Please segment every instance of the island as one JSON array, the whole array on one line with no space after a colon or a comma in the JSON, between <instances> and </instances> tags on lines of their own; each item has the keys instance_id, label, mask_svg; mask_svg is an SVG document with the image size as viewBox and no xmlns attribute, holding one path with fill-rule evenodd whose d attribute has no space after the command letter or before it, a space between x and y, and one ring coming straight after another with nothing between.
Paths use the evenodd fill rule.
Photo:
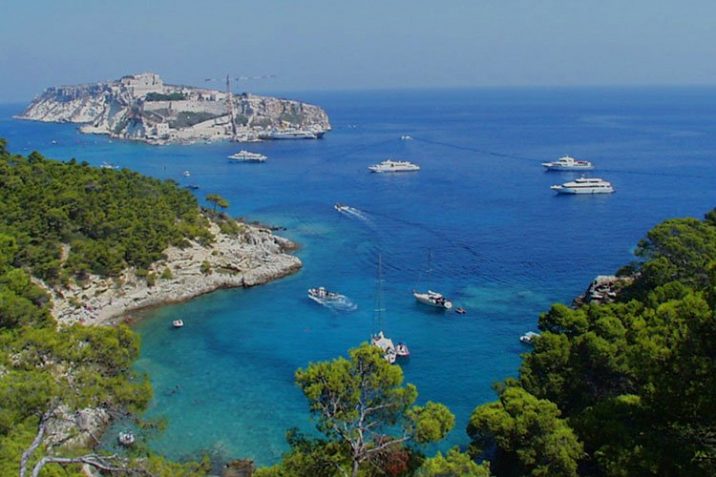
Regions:
<instances>
[{"instance_id":1,"label":"island","mask_svg":"<svg viewBox=\"0 0 716 477\"><path fill-rule=\"evenodd\" d=\"M165 84L157 73L142 73L123 77L118 80L104 82L48 88L31 102L27 109L17 118L37 121L78 123L83 133L105 134L118 139L133 140L156 144L226 141L249 142L280 139L318 139L332 129L326 112L318 106L293 100L244 93L231 94L231 80L227 75L225 91L187 86Z\"/></svg>"}]
</instances>

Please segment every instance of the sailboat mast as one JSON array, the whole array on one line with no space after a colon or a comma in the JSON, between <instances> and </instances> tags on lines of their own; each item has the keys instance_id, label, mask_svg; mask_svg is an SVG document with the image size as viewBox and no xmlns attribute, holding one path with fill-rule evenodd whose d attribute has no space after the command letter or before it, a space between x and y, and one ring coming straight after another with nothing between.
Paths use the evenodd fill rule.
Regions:
<instances>
[{"instance_id":1,"label":"sailboat mast","mask_svg":"<svg viewBox=\"0 0 716 477\"><path fill-rule=\"evenodd\" d=\"M379 254L378 258L378 262L376 286L376 292L374 305L373 324L375 330L382 331L383 329L383 318L385 310L384 304L383 287L382 264L382 255Z\"/></svg>"}]
</instances>

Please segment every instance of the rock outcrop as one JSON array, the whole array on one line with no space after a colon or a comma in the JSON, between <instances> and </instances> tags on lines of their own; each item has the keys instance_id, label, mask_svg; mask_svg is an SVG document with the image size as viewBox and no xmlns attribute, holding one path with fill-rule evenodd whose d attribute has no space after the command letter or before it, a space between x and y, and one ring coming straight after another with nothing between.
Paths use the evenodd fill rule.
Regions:
<instances>
[{"instance_id":1,"label":"rock outcrop","mask_svg":"<svg viewBox=\"0 0 716 477\"><path fill-rule=\"evenodd\" d=\"M225 91L165 84L158 75L152 73L124 76L120 80L90 84L49 88L32 102L20 118L39 121L79 123L83 132L109 135L116 138L143 141L156 144L225 140L256 141L264 139L318 138L331 129L328 117L321 107L293 100L247 94L233 95Z\"/></svg>"},{"instance_id":2,"label":"rock outcrop","mask_svg":"<svg viewBox=\"0 0 716 477\"><path fill-rule=\"evenodd\" d=\"M166 260L156 263L149 272L151 277L138 277L135 269L128 269L121 276L114 278L91 276L82 284L73 284L66 288L51 289L54 316L63 325L79 322L87 324L106 324L117 318L126 317L129 312L148 307L183 301L221 288L240 287L249 287L262 284L298 271L302 265L300 259L285 252L295 249L295 245L288 240L274 235L267 229L242 224L243 231L234 237L221 233L217 225L212 224L211 230L216 238L215 242L207 247L193 241L186 248L170 247L165 252Z\"/></svg>"}]
</instances>

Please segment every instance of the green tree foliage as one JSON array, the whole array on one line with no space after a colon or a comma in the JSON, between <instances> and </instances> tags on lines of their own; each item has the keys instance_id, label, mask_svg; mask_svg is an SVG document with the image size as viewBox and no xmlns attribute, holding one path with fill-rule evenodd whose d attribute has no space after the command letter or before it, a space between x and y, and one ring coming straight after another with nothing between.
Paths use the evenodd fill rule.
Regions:
<instances>
[{"instance_id":1,"label":"green tree foliage","mask_svg":"<svg viewBox=\"0 0 716 477\"><path fill-rule=\"evenodd\" d=\"M378 348L365 344L349 351L349 360L341 357L331 361L314 363L296 372L296 381L308 399L311 412L315 419L318 430L326 436L326 440L310 441L302 440L293 442L292 450L284 459L283 463L267 471L267 475L285 476L294 475L358 475L385 463L387 454L397 452L409 441L419 444L441 440L454 425L454 417L444 405L429 402L422 406L416 406L417 390L413 385L403 385L403 374L400 368L387 363ZM406 453L405 462L406 469L410 456ZM398 458L398 454L391 454L394 462Z\"/></svg>"},{"instance_id":2,"label":"green tree foliage","mask_svg":"<svg viewBox=\"0 0 716 477\"><path fill-rule=\"evenodd\" d=\"M576 310L557 304L540 317L541 336L536 340L533 350L524 356L519 381L508 388L523 389L537 400L556 407L583 443L586 454L580 465L580 475L593 476L667 475L697 477L716 475L716 318L716 208L702 222L695 219L673 219L654 227L640 244L639 253L645 260L635 267L636 280L617 303L584 306ZM474 429L485 428L485 419L474 424L473 436L479 444L481 434L475 434ZM499 410L500 402L481 407L483 416L490 406ZM501 476L502 467L496 464L493 469ZM532 446L539 433L529 439Z\"/></svg>"},{"instance_id":3,"label":"green tree foliage","mask_svg":"<svg viewBox=\"0 0 716 477\"><path fill-rule=\"evenodd\" d=\"M577 475L577 462L582 456L582 446L572 430L560 416L560 411L554 403L536 398L518 386L506 386L500 392L498 401L478 407L471 416L468 428L468 433L476 446L483 450L495 447L493 467L498 476L568 477Z\"/></svg>"},{"instance_id":4,"label":"green tree foliage","mask_svg":"<svg viewBox=\"0 0 716 477\"><path fill-rule=\"evenodd\" d=\"M15 240L15 247L9 252L3 245L0 259L30 270L32 274L50 282L59 282L63 275L82 275L92 273L108 276L116 275L127 266L147 267L161 257L166 246L183 244L186 239L197 239L205 243L212 238L194 197L171 181L162 181L142 176L128 170L110 170L90 167L73 161L63 163L46 159L35 151L26 158L8 153L3 146L0 150L0 234ZM63 244L69 245L67 258L63 257Z\"/></svg>"},{"instance_id":5,"label":"green tree foliage","mask_svg":"<svg viewBox=\"0 0 716 477\"><path fill-rule=\"evenodd\" d=\"M470 455L461 452L456 448L452 448L445 456L439 451L434 458L426 459L416 473L416 477L490 477L490 470L489 463L485 462L479 465L474 462Z\"/></svg>"},{"instance_id":6,"label":"green tree foliage","mask_svg":"<svg viewBox=\"0 0 716 477\"><path fill-rule=\"evenodd\" d=\"M110 327L58 326L50 313L49 296L33 283L28 272L50 280L64 273L112 273L127 265L149 263L157 257L166 245L182 238L205 236L208 232L195 202L173 184L147 179L133 173L94 169L71 160L70 165L47 160L36 152L25 158L10 155L0 139L0 476L18 475L22 455L41 432L47 420L61 409L67 413L86 408L102 408L114 416L143 410L151 397L151 387L145 377L135 375L131 367L139 352L138 338L126 326ZM136 469L142 475L206 475L205 467L177 465L149 456L135 462L124 459L121 464ZM43 468L41 476L83 476L79 464L50 462ZM38 447L30 454L28 471L42 458L51 458L58 449L46 449L41 437ZM65 264L61 263L62 244L71 244L71 250ZM63 449L73 458L88 449Z\"/></svg>"},{"instance_id":7,"label":"green tree foliage","mask_svg":"<svg viewBox=\"0 0 716 477\"><path fill-rule=\"evenodd\" d=\"M208 194L205 199L213 205L212 211L213 211L215 215L217 206L223 209L229 208L229 202L225 198L218 194Z\"/></svg>"}]
</instances>

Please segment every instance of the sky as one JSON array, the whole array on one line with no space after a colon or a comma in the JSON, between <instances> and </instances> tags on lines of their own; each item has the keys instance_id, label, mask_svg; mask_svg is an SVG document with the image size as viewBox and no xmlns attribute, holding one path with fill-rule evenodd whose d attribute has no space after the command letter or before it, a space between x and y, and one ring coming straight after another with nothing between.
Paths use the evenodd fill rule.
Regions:
<instances>
[{"instance_id":1,"label":"sky","mask_svg":"<svg viewBox=\"0 0 716 477\"><path fill-rule=\"evenodd\" d=\"M716 85L716 0L406 0L221 0L2 0L0 12L0 102L21 102L31 99L48 86L116 79L126 74L147 71L157 72L168 83L204 85L204 78L219 78L226 75L277 75L272 79L244 81L238 89L257 92L278 91L473 87L490 86Z\"/></svg>"}]
</instances>

